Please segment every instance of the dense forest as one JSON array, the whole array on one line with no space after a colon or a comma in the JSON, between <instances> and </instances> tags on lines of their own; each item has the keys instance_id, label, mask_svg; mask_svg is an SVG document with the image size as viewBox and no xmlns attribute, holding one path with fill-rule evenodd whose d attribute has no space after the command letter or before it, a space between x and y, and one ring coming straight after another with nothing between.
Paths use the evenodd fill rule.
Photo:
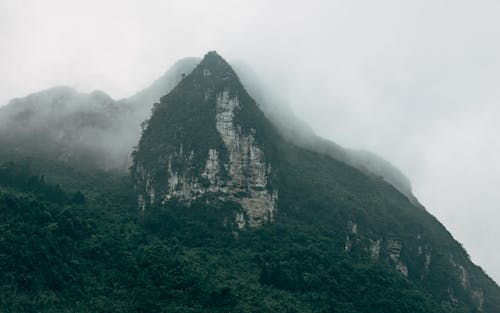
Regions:
<instances>
[{"instance_id":1,"label":"dense forest","mask_svg":"<svg viewBox=\"0 0 500 313\"><path fill-rule=\"evenodd\" d=\"M390 275L389 265L374 262L369 258L346 254L329 231L285 223L235 234L230 226L225 227L220 218L225 214L223 205L216 210L201 203L194 203L188 210L180 204L174 204L142 215L137 212L132 186L126 176L121 174L75 172L74 175L58 178L67 182L67 187L48 181L35 166L8 162L0 167L0 212L2 222L0 228L0 280L2 297L0 307L3 312L444 312L430 295L418 289L395 272Z\"/></svg>"}]
</instances>

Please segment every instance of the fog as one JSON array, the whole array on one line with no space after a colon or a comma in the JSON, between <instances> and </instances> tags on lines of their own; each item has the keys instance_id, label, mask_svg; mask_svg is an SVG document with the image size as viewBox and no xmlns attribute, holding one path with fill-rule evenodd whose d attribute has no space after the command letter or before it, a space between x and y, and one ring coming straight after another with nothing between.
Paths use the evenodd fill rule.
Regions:
<instances>
[{"instance_id":1,"label":"fog","mask_svg":"<svg viewBox=\"0 0 500 313\"><path fill-rule=\"evenodd\" d=\"M500 235L500 161L499 120L500 112L500 1L448 1L432 0L410 1L166 1L17 1L1 0L0 8L0 105L6 104L8 100L57 85L69 85L81 92L103 90L116 99L125 98L148 86L178 59L188 56L201 56L209 50L216 50L230 62L243 62L251 67L263 85L272 86L274 98L283 100L318 134L347 147L368 149L382 156L403 171L411 181L415 195L451 232L464 246L473 260L499 283L500 279L500 251L496 242Z\"/></svg>"}]
</instances>

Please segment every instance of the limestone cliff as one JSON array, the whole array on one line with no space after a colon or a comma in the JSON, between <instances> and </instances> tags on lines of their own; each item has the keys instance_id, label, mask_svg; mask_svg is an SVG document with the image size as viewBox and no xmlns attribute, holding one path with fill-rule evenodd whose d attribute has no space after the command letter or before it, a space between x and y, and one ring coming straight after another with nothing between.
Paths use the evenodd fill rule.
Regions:
<instances>
[{"instance_id":1,"label":"limestone cliff","mask_svg":"<svg viewBox=\"0 0 500 313\"><path fill-rule=\"evenodd\" d=\"M246 225L253 227L272 219L277 206L278 190L272 186L273 168L257 139L257 128L252 124L260 122L239 114L249 106L258 111L257 105L246 93L234 72L228 64L213 51L168 95L164 97L154 110L135 155L133 170L137 179L140 206L143 211L149 206L163 204L173 199L189 202L200 197L211 197L221 201L230 201L239 205L236 215L240 229Z\"/></svg>"}]
</instances>

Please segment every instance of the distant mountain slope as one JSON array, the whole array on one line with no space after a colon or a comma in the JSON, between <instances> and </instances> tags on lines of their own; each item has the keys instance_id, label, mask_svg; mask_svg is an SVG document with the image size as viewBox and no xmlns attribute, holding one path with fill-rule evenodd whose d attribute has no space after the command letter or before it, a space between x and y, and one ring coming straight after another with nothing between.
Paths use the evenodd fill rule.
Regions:
<instances>
[{"instance_id":1,"label":"distant mountain slope","mask_svg":"<svg viewBox=\"0 0 500 313\"><path fill-rule=\"evenodd\" d=\"M397 168L379 156L368 151L343 148L339 145L331 141L322 138L315 134L312 128L306 123L294 114L292 110L286 102L279 97L279 93L270 86L266 86L261 83L256 73L254 73L250 67L244 63L240 62L235 64L234 68L248 92L256 101L262 110L278 129L282 135L289 141L302 147L329 155L361 170L364 172L383 177L388 182L405 195L415 204L420 206L412 191L411 184L407 177Z\"/></svg>"},{"instance_id":2,"label":"distant mountain slope","mask_svg":"<svg viewBox=\"0 0 500 313\"><path fill-rule=\"evenodd\" d=\"M80 93L69 87L55 87L20 98L11 100L5 107L0 108L0 143L4 148L0 156L24 155L34 157L48 157L85 168L118 169L124 171L130 166L131 160L130 156L132 149L138 142L141 130L140 124L149 117L153 105L163 95L169 92L182 78L182 73L191 71L197 63L196 58L187 58L179 61L160 78L149 87L129 98L117 101L101 91L95 91L91 93Z\"/></svg>"},{"instance_id":3,"label":"distant mountain slope","mask_svg":"<svg viewBox=\"0 0 500 313\"><path fill-rule=\"evenodd\" d=\"M169 92L182 80L183 76L187 75L192 72L192 71L201 60L200 58L192 57L188 57L179 60L172 65L161 77L156 80L148 87L138 92L132 96L121 100L130 103L134 106L143 106L147 112L147 116L145 118L149 117L152 108L152 104L159 102L160 98Z\"/></svg>"},{"instance_id":4,"label":"distant mountain slope","mask_svg":"<svg viewBox=\"0 0 500 313\"><path fill-rule=\"evenodd\" d=\"M103 92L97 91L87 94L79 93L70 87L56 87L47 90L32 94L26 97L12 100L7 106L0 108L0 143L4 148L0 154L16 154L48 157L65 161L78 163L85 167L99 164L105 168L125 166L127 160L124 152L130 148L125 138L115 135L124 131L125 125L120 123L119 117L128 114L126 110L118 105L115 101Z\"/></svg>"}]
</instances>

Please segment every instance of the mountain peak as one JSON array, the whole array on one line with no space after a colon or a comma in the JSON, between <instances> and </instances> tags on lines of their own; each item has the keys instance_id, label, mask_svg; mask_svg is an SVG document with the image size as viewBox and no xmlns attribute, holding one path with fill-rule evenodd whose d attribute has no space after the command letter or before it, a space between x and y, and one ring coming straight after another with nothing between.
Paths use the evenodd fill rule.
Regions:
<instances>
[{"instance_id":1,"label":"mountain peak","mask_svg":"<svg viewBox=\"0 0 500 313\"><path fill-rule=\"evenodd\" d=\"M207 52L204 57L204 59L209 58L217 58L223 61L226 61L214 50Z\"/></svg>"},{"instance_id":2,"label":"mountain peak","mask_svg":"<svg viewBox=\"0 0 500 313\"><path fill-rule=\"evenodd\" d=\"M216 62L220 64L225 64L229 66L229 64L215 51L208 51L203 58L201 63L208 62Z\"/></svg>"},{"instance_id":3,"label":"mountain peak","mask_svg":"<svg viewBox=\"0 0 500 313\"><path fill-rule=\"evenodd\" d=\"M214 51L209 51L204 57L198 66L193 73L195 75L201 75L205 80L209 80L213 82L218 80L227 81L235 79L238 79L237 75L227 61L221 57L218 53Z\"/></svg>"}]
</instances>

